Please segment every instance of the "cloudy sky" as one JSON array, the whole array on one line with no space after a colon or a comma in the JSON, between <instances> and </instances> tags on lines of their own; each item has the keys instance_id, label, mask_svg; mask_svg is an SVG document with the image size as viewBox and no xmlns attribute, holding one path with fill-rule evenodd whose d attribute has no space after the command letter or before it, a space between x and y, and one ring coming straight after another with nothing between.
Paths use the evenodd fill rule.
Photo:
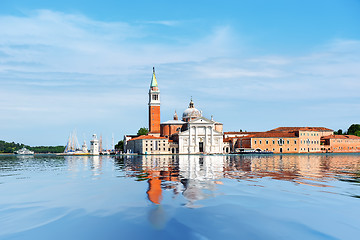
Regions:
<instances>
[{"instance_id":1,"label":"cloudy sky","mask_svg":"<svg viewBox=\"0 0 360 240\"><path fill-rule=\"evenodd\" d=\"M256 131L266 130L281 126L322 126L334 129L347 129L349 125L360 122L360 2L356 0L273 0L213 1L209 0L189 1L164 1L68 0L56 1L34 0L0 0L0 139L34 145L65 145L68 134L76 128L79 140L90 140L92 133L102 134L108 145L113 133L117 142L123 135L136 133L138 128L147 126L147 95L152 73L152 67L155 67L161 95L162 122L171 119L175 109L180 115L186 108L192 95L197 108L202 110L206 118L214 115L215 120L223 123L225 131L249 130Z\"/></svg>"}]
</instances>

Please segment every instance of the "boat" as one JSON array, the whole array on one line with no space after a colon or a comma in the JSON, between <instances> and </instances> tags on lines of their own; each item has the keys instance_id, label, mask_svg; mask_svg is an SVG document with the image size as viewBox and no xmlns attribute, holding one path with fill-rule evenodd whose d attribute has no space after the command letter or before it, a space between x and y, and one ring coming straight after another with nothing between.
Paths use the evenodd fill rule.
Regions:
<instances>
[{"instance_id":1,"label":"boat","mask_svg":"<svg viewBox=\"0 0 360 240\"><path fill-rule=\"evenodd\" d=\"M253 150L255 149L239 149L239 150L234 153L237 154L273 154L273 152L265 150L257 149Z\"/></svg>"},{"instance_id":2,"label":"boat","mask_svg":"<svg viewBox=\"0 0 360 240\"><path fill-rule=\"evenodd\" d=\"M22 155L34 155L34 151L28 150L28 149L24 147L24 148L18 150L14 152L15 154Z\"/></svg>"},{"instance_id":3,"label":"boat","mask_svg":"<svg viewBox=\"0 0 360 240\"><path fill-rule=\"evenodd\" d=\"M56 154L59 155L80 155L78 156L86 155L90 155L87 148L86 142L85 140L83 146L82 144L82 149L79 148L78 146L79 146L76 134L76 133L75 129L69 136L69 138L64 151L63 153Z\"/></svg>"}]
</instances>

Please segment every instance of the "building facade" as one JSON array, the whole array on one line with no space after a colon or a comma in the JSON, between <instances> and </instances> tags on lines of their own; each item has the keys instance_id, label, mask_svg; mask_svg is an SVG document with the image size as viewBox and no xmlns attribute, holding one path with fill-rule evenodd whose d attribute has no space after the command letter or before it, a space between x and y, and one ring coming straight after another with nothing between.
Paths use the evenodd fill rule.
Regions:
<instances>
[{"instance_id":1,"label":"building facade","mask_svg":"<svg viewBox=\"0 0 360 240\"><path fill-rule=\"evenodd\" d=\"M243 132L239 134L232 133L232 135L236 135L239 137L228 137L235 143L234 148L234 152L239 152L249 150L270 151L276 153L318 153L322 152L321 148L321 138L333 134L333 130L322 127L281 127L265 132L261 132L249 133Z\"/></svg>"},{"instance_id":2,"label":"building facade","mask_svg":"<svg viewBox=\"0 0 360 240\"><path fill-rule=\"evenodd\" d=\"M328 135L321 138L321 148L322 152L332 152L336 153L347 152L360 152L360 137L352 135Z\"/></svg>"}]
</instances>

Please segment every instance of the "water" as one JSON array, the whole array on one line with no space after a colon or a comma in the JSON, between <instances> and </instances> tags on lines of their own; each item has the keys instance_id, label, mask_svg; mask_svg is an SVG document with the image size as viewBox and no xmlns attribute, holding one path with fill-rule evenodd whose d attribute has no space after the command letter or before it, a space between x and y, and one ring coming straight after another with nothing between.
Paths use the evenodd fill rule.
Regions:
<instances>
[{"instance_id":1,"label":"water","mask_svg":"<svg viewBox=\"0 0 360 240\"><path fill-rule=\"evenodd\" d=\"M333 154L329 155L216 156L139 156L115 157L111 156L99 157L74 156L70 157L44 156L27 157L15 156L0 156L0 239L177 239L360 239L360 154Z\"/></svg>"}]
</instances>

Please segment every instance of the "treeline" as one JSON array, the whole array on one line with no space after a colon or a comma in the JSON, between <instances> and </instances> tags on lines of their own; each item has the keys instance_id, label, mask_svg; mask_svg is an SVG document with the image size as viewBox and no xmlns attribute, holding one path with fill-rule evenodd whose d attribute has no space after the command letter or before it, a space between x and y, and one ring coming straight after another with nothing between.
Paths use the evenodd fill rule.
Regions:
<instances>
[{"instance_id":1,"label":"treeline","mask_svg":"<svg viewBox=\"0 0 360 240\"><path fill-rule=\"evenodd\" d=\"M65 148L65 146L39 146L31 147L27 145L11 142L11 143L0 140L0 153L13 153L18 150L24 147L35 152L36 153L60 153L64 152Z\"/></svg>"},{"instance_id":2,"label":"treeline","mask_svg":"<svg viewBox=\"0 0 360 240\"><path fill-rule=\"evenodd\" d=\"M334 132L335 135L355 135L360 137L360 124L352 124L348 129L347 131L342 131L344 130L340 129L339 130Z\"/></svg>"}]
</instances>

